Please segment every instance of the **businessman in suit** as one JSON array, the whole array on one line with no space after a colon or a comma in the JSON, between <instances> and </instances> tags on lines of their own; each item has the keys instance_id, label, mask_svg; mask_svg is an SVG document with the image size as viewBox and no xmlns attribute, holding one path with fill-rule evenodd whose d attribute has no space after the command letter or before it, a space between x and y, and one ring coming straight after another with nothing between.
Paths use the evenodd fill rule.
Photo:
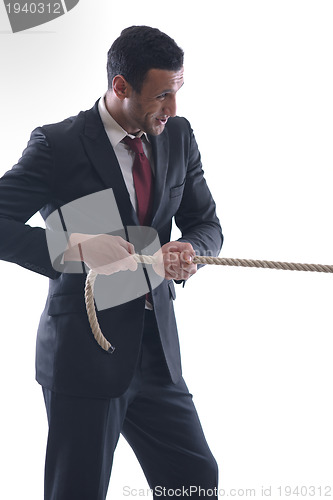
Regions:
<instances>
[{"instance_id":1,"label":"businessman in suit","mask_svg":"<svg viewBox=\"0 0 333 500\"><path fill-rule=\"evenodd\" d=\"M136 26L124 30L108 52L108 91L91 109L59 123L36 128L21 159L0 181L0 258L20 265L50 278L49 292L38 330L36 354L36 377L43 389L49 425L45 470L45 500L102 500L106 498L114 452L120 432L133 448L156 498L171 496L201 498L204 492L212 498L217 498L217 465L205 439L191 396L182 377L177 328L173 308L175 293L174 282L184 284L198 269L192 261L194 254L218 255L223 238L213 199L204 179L199 152L192 130L187 120L176 116L176 94L183 84L183 52L170 37L156 29ZM117 347L113 354L103 351L92 337L85 309L84 296L85 272L66 272L66 263L76 263L110 277L139 271L132 255L137 249L126 235L71 233L58 265L51 259L45 229L27 226L28 219L39 210L44 219L75 200L112 189L124 228L143 225L151 227L158 234L164 267L163 280L154 288L146 272L147 286L150 292L99 312L99 321L104 334ZM149 194L139 195L134 180L135 153L130 143L139 139L141 160L149 165L151 193L143 214L139 214L139 196L145 202ZM169 242L173 218L182 233L180 240Z\"/></svg>"}]
</instances>

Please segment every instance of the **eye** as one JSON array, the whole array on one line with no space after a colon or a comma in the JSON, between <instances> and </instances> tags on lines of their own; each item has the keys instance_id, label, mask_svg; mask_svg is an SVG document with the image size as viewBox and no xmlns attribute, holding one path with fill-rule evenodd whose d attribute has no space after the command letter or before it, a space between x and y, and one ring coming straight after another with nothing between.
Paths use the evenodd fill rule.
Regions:
<instances>
[{"instance_id":1,"label":"eye","mask_svg":"<svg viewBox=\"0 0 333 500\"><path fill-rule=\"evenodd\" d=\"M163 93L158 96L157 97L158 100L162 100L166 98L168 94L169 93Z\"/></svg>"}]
</instances>

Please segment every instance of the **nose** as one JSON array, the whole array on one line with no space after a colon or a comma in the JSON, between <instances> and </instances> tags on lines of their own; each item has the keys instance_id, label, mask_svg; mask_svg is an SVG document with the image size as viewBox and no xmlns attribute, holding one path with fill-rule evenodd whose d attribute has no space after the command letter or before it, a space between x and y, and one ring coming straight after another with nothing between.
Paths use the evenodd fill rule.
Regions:
<instances>
[{"instance_id":1,"label":"nose","mask_svg":"<svg viewBox=\"0 0 333 500\"><path fill-rule=\"evenodd\" d=\"M176 95L170 93L168 96L167 101L164 106L163 109L164 114L170 117L175 117L176 115L177 104L176 101Z\"/></svg>"}]
</instances>

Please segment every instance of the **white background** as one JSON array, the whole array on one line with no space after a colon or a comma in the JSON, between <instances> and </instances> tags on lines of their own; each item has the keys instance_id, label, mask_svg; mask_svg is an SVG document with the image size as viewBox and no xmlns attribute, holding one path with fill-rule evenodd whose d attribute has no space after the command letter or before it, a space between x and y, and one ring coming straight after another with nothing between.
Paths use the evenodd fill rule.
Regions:
<instances>
[{"instance_id":1,"label":"white background","mask_svg":"<svg viewBox=\"0 0 333 500\"><path fill-rule=\"evenodd\" d=\"M1 129L0 170L2 174L18 160L34 127L59 120L89 108L106 89L106 52L124 27L134 24L148 24L169 33L185 51L185 86L179 93L178 114L186 116L193 126L202 155L206 177L216 201L225 236L222 256L332 264L332 195L333 69L333 3L325 0L239 0L219 1L169 0L165 3L150 1L81 0L73 10L56 20L23 33L11 34L4 6L0 4ZM333 281L332 275L218 267L204 268L182 290L178 286L176 306L181 343L184 374L198 410L209 443L220 467L220 488L240 490L235 498L245 497L247 488L256 488L256 497L262 497L262 486L274 498L279 498L278 486L316 486L316 499L333 492L332 368L332 312ZM41 389L34 380L35 332L48 289L47 279L8 263L1 262L0 318L1 464L0 497L8 500L43 497L43 467L47 429ZM117 449L108 498L122 499L125 485L133 489L133 496L148 487L137 461L127 444L122 439Z\"/></svg>"}]
</instances>

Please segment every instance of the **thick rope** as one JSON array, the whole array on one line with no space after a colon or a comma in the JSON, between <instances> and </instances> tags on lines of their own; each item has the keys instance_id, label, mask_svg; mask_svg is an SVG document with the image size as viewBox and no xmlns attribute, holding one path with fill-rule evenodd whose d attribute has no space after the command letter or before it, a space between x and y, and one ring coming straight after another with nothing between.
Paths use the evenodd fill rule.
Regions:
<instances>
[{"instance_id":1,"label":"thick rope","mask_svg":"<svg viewBox=\"0 0 333 500\"><path fill-rule=\"evenodd\" d=\"M193 263L197 264L220 265L226 266L249 267L283 270L288 270L305 271L318 272L333 273L333 265L304 264L296 263L282 262L259 260L236 259L201 256L195 256L193 259ZM153 264L155 261L154 257L134 254L134 257L137 262L147 264Z\"/></svg>"},{"instance_id":2,"label":"thick rope","mask_svg":"<svg viewBox=\"0 0 333 500\"><path fill-rule=\"evenodd\" d=\"M281 270L298 271L316 272L333 273L333 265L310 264L306 264L283 262L259 260L234 259L203 256L196 256L192 259L194 264L200 264L217 265L230 266L260 268ZM90 270L86 280L85 291L85 300L88 318L95 339L102 348L109 353L113 353L115 349L105 338L100 328L97 317L94 301L94 285L97 275L96 271ZM144 264L152 264L156 262L153 256L147 256L135 254L133 256L136 262Z\"/></svg>"},{"instance_id":3,"label":"thick rope","mask_svg":"<svg viewBox=\"0 0 333 500\"><path fill-rule=\"evenodd\" d=\"M94 301L94 285L97 275L98 274L91 269L86 279L85 290L85 301L88 318L90 325L92 331L95 339L100 346L106 351L113 354L114 348L107 340L104 336L102 332L97 318L95 306Z\"/></svg>"}]
</instances>

